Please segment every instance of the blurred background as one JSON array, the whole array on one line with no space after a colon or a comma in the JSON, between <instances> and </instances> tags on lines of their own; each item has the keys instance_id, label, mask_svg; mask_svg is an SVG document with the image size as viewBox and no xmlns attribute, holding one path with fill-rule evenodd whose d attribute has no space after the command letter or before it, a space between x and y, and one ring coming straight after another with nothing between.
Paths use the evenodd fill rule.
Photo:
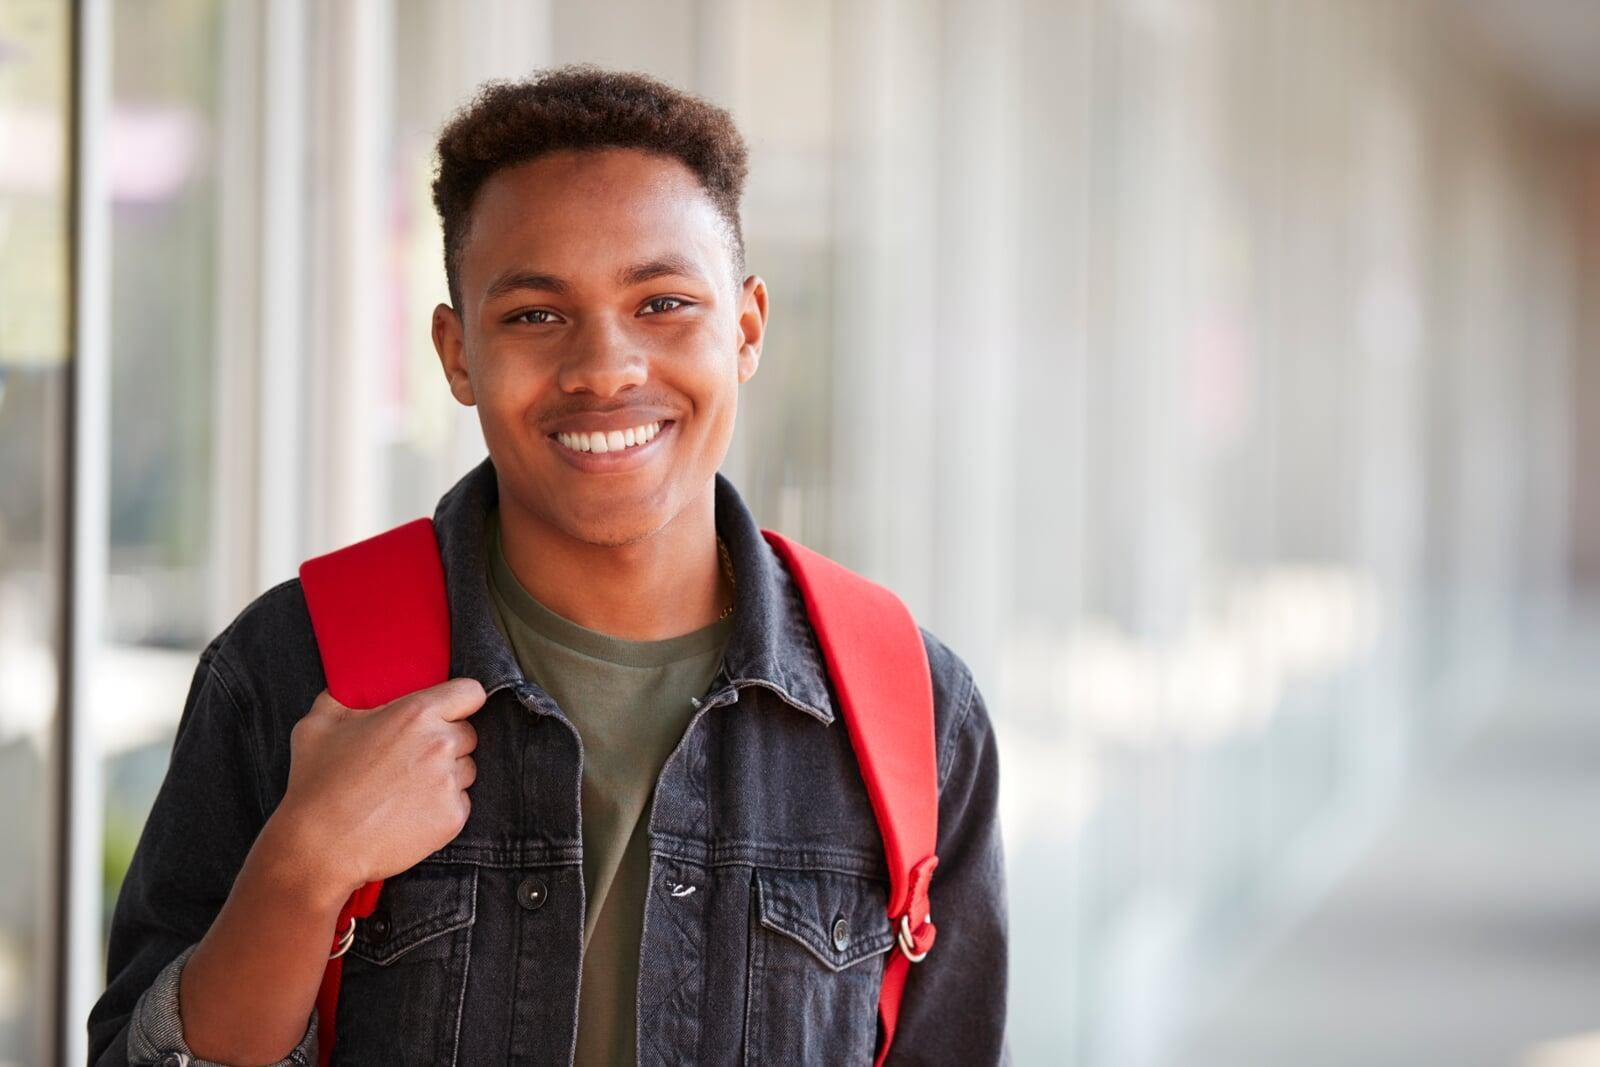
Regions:
<instances>
[{"instance_id":1,"label":"blurred background","mask_svg":"<svg viewBox=\"0 0 1600 1067\"><path fill-rule=\"evenodd\" d=\"M83 1019L103 985L105 924L168 754L197 653L247 602L310 556L421 514L485 452L474 414L449 398L429 338L428 313L447 296L429 185L436 130L482 80L576 59L647 71L729 107L752 146L745 219L750 265L771 287L769 335L725 469L761 519L889 585L972 666L1000 731L1014 966L1010 1042L1021 1064L1512 1064L1553 1067L1600 1063L1600 717L1600 611L1600 6L1579 0L355 0L0 1L0 1066L83 1061Z\"/></svg>"}]
</instances>

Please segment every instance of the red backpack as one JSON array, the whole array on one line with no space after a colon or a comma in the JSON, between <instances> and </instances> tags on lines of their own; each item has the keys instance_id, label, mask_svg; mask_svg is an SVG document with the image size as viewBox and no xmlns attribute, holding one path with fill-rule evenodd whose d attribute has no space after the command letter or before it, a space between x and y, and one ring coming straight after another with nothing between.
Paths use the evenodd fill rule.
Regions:
<instances>
[{"instance_id":1,"label":"red backpack","mask_svg":"<svg viewBox=\"0 0 1600 1067\"><path fill-rule=\"evenodd\" d=\"M879 1001L882 1042L874 1063L882 1065L892 1041L909 966L925 957L936 937L928 905L929 881L936 865L937 791L931 678L921 634L910 612L894 593L770 529L760 529L798 583L827 665L883 841L890 878L888 918L897 938L885 968ZM298 570L331 696L349 708L372 708L449 678L450 622L443 570L431 519L423 517L329 553L306 560ZM357 890L342 908L318 998L319 1064L328 1065L335 1040L335 1020L344 953L353 942L356 919L373 913L383 885L378 880Z\"/></svg>"}]
</instances>

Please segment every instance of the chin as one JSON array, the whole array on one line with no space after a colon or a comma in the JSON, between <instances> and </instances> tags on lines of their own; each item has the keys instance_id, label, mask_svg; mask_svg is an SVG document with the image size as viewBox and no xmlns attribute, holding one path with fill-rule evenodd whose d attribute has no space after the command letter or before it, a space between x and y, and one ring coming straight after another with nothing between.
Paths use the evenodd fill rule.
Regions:
<instances>
[{"instance_id":1,"label":"chin","mask_svg":"<svg viewBox=\"0 0 1600 1067\"><path fill-rule=\"evenodd\" d=\"M657 513L657 508L628 508L620 506L599 513L576 515L567 510L551 516L556 525L570 537L591 544L612 547L618 547L646 539L666 524L670 516Z\"/></svg>"}]
</instances>

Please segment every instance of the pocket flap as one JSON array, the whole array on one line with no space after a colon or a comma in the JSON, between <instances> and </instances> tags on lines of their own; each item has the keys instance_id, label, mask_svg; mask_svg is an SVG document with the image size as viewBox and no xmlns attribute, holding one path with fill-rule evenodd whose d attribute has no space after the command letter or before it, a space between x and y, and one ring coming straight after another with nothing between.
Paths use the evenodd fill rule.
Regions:
<instances>
[{"instance_id":1,"label":"pocket flap","mask_svg":"<svg viewBox=\"0 0 1600 1067\"><path fill-rule=\"evenodd\" d=\"M773 869L755 870L761 925L796 940L832 971L838 971L889 949L895 940L887 916L887 885L872 879L830 871L804 871Z\"/></svg>"},{"instance_id":2,"label":"pocket flap","mask_svg":"<svg viewBox=\"0 0 1600 1067\"><path fill-rule=\"evenodd\" d=\"M421 863L385 881L376 907L372 914L357 921L355 935L348 953L375 964L386 965L418 945L472 923L475 917L477 867L470 865Z\"/></svg>"}]
</instances>

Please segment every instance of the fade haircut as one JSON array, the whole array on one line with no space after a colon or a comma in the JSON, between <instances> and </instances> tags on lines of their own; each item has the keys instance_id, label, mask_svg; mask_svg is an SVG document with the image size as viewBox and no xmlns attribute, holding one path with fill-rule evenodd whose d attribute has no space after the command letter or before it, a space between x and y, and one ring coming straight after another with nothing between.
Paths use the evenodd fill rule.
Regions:
<instances>
[{"instance_id":1,"label":"fade haircut","mask_svg":"<svg viewBox=\"0 0 1600 1067\"><path fill-rule=\"evenodd\" d=\"M733 291L742 284L746 265L739 206L748 169L746 145L729 112L703 99L642 73L606 70L587 62L546 69L522 80L493 79L482 84L473 99L454 114L439 134L432 196L442 224L445 267L451 305L461 309L460 263L476 195L495 171L556 151L626 147L678 158L695 175L720 216L733 267Z\"/></svg>"}]
</instances>

